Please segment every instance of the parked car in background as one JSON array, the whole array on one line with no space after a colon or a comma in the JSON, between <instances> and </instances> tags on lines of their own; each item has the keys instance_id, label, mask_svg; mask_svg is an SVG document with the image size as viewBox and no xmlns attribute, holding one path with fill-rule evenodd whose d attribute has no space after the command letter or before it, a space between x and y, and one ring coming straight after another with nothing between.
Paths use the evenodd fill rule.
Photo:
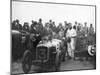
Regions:
<instances>
[{"instance_id":1,"label":"parked car in background","mask_svg":"<svg viewBox=\"0 0 100 75\"><path fill-rule=\"evenodd\" d=\"M27 48L28 38L29 38L29 34L25 32L21 32L17 30L13 30L11 31L12 39L11 37L12 41L11 40L12 48L11 46L12 50L12 61L13 61L17 60L21 58L24 52Z\"/></svg>"}]
</instances>

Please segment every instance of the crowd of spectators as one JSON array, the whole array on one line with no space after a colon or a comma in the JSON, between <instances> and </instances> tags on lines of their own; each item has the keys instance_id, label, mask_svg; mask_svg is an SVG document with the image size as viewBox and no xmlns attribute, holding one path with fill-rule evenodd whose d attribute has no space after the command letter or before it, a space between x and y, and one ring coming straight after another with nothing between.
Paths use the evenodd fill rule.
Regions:
<instances>
[{"instance_id":1,"label":"crowd of spectators","mask_svg":"<svg viewBox=\"0 0 100 75\"><path fill-rule=\"evenodd\" d=\"M46 25L43 25L42 20L40 17L39 21L33 21L35 20L30 21L32 22L29 26L29 23L28 22L24 22L23 26L22 23L21 25L18 19L13 21L12 24L12 30L25 31L31 33L38 33L42 35L40 36L49 35L54 35L51 37L57 37L59 34L59 38L66 37L66 33L68 29L70 26L76 30L77 32L77 36L82 37L90 35L94 35L95 33L95 32L94 28L92 24L88 25L87 26L87 22L84 22L84 24L78 23L76 20L74 24L70 23L69 23L66 21L64 21L64 25L61 23L60 23L57 25L55 25L55 22L51 20L49 20L49 21L44 24ZM54 36L55 35L57 36Z\"/></svg>"}]
</instances>

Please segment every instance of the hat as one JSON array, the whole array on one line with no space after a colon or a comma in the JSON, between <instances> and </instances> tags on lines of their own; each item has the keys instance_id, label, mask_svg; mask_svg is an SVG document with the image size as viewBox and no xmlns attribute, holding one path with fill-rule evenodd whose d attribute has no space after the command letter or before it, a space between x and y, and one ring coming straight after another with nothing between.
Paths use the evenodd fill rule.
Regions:
<instances>
[{"instance_id":1,"label":"hat","mask_svg":"<svg viewBox=\"0 0 100 75\"><path fill-rule=\"evenodd\" d=\"M43 19L39 18L39 22L43 21L41 20Z\"/></svg>"}]
</instances>

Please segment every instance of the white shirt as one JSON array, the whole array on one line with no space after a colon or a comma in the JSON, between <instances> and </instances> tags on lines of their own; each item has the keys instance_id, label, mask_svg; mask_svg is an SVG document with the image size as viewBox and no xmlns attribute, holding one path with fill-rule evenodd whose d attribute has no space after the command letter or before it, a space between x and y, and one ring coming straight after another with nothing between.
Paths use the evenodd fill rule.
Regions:
<instances>
[{"instance_id":1,"label":"white shirt","mask_svg":"<svg viewBox=\"0 0 100 75\"><path fill-rule=\"evenodd\" d=\"M71 31L69 28L66 34L66 37L73 37L77 36L77 34L76 30L72 28Z\"/></svg>"},{"instance_id":2,"label":"white shirt","mask_svg":"<svg viewBox=\"0 0 100 75\"><path fill-rule=\"evenodd\" d=\"M72 28L70 34L71 37L73 37L77 36L77 34L76 30Z\"/></svg>"}]
</instances>

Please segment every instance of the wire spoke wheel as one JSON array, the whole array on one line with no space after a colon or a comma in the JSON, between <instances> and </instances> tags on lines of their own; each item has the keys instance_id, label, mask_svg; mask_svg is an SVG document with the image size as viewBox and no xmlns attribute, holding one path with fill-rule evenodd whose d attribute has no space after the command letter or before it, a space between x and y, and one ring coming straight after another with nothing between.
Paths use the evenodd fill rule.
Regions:
<instances>
[{"instance_id":1,"label":"wire spoke wheel","mask_svg":"<svg viewBox=\"0 0 100 75\"><path fill-rule=\"evenodd\" d=\"M25 73L29 73L29 72L31 68L32 62L32 58L31 60L32 57L30 52L28 51L27 50L24 54L22 64L22 68L24 72Z\"/></svg>"}]
</instances>

